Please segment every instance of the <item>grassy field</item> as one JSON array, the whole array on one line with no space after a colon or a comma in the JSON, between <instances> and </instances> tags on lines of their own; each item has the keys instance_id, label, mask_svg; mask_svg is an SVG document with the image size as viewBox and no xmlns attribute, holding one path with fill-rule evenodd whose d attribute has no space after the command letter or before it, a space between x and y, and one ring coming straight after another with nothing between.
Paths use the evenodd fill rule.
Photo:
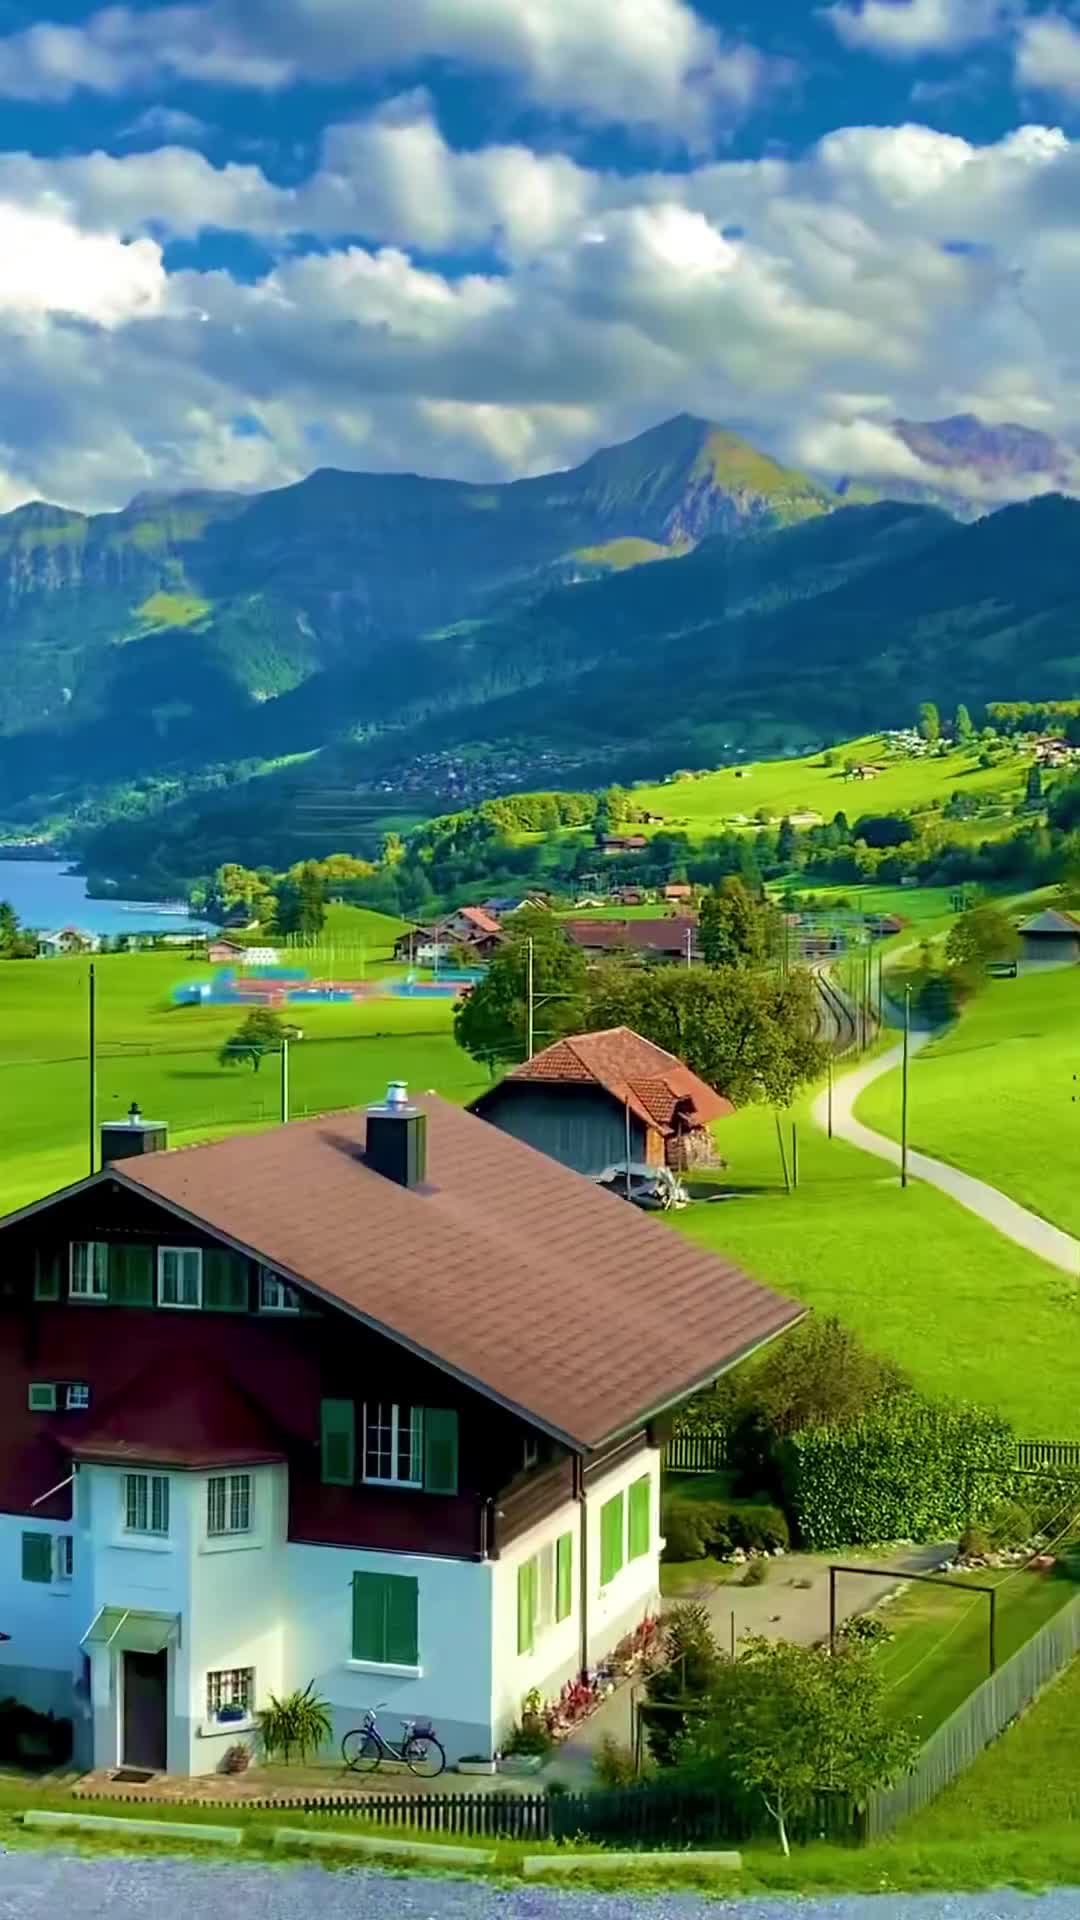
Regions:
<instances>
[{"instance_id":1,"label":"grassy field","mask_svg":"<svg viewBox=\"0 0 1080 1920\"><path fill-rule=\"evenodd\" d=\"M903 1841L948 1842L980 1831L1018 1836L1069 1828L1080 1838L1080 1750L1075 1731L1080 1721L1080 1662L1078 1658L1000 1738L983 1752L968 1771L927 1808L906 1822L898 1838Z\"/></svg>"},{"instance_id":2,"label":"grassy field","mask_svg":"<svg viewBox=\"0 0 1080 1920\"><path fill-rule=\"evenodd\" d=\"M916 1722L921 1736L928 1737L989 1674L988 1596L971 1591L972 1587L989 1585L995 1588L997 1662L1001 1664L1019 1650L1031 1636L1078 1593L1075 1579L1062 1574L1033 1573L1015 1569L985 1570L948 1576L948 1587L914 1582L881 1614L895 1634L894 1640L882 1646L876 1656L896 1718Z\"/></svg>"},{"instance_id":3,"label":"grassy field","mask_svg":"<svg viewBox=\"0 0 1080 1920\"><path fill-rule=\"evenodd\" d=\"M1080 1074L1080 967L989 982L954 1028L914 1057L909 1077L909 1126L912 1145L982 1178L1065 1229L1080 1233L1080 1188L1075 1159L1080 1148L1080 1084L1073 1077ZM881 1132L899 1138L902 1079L898 1070L871 1086L857 1103L858 1117Z\"/></svg>"},{"instance_id":4,"label":"grassy field","mask_svg":"<svg viewBox=\"0 0 1080 1920\"><path fill-rule=\"evenodd\" d=\"M802 811L818 811L827 822L840 810L852 820L861 813L922 812L936 799L946 799L956 790L1009 804L1021 794L1028 758L1018 752L992 768L980 769L976 752L958 749L940 757L888 760L874 736L835 748L836 765L826 766L820 753L797 759L764 761L738 769L732 767L691 779L634 788L634 804L663 816L665 828L679 827L698 837L721 831L740 815L751 819L763 806L775 818ZM849 758L886 767L873 781L846 780L842 764Z\"/></svg>"},{"instance_id":5,"label":"grassy field","mask_svg":"<svg viewBox=\"0 0 1080 1920\"><path fill-rule=\"evenodd\" d=\"M693 1206L681 1215L664 1216L671 1226L809 1305L838 1315L873 1347L896 1358L924 1390L997 1406L1026 1436L1070 1438L1075 1429L1074 1407L1080 1392L1080 1348L1076 1340L1076 1291L1066 1277L1003 1238L936 1190L916 1182L903 1193L895 1175L878 1160L815 1131L804 1102L794 1110L799 1129L800 1190L788 1196L783 1189L773 1114L757 1107L741 1111L717 1130L738 1197ZM1047 1392L1047 1368L1053 1368L1053 1391Z\"/></svg>"},{"instance_id":6,"label":"grassy field","mask_svg":"<svg viewBox=\"0 0 1080 1920\"><path fill-rule=\"evenodd\" d=\"M217 1052L243 1016L236 1007L174 1006L171 991L181 982L210 977L214 969L176 952L100 956L96 962L98 997L98 1105L100 1118L120 1117L134 1098L146 1114L167 1120L174 1140L187 1141L274 1120L280 1112L278 1064L269 1058L260 1069L219 1067ZM0 967L0 1214L84 1174L88 1165L87 960L59 958ZM291 1108L294 1115L359 1103L378 1097L391 1077L463 1102L487 1085L487 1073L458 1049L452 1034L452 1002L378 998L364 1003L314 1006L297 1013L305 1038L290 1049ZM343 950L367 935L368 975L391 971L384 960L399 924L368 913L351 922L340 909L323 946L296 959L312 973L362 977Z\"/></svg>"}]
</instances>

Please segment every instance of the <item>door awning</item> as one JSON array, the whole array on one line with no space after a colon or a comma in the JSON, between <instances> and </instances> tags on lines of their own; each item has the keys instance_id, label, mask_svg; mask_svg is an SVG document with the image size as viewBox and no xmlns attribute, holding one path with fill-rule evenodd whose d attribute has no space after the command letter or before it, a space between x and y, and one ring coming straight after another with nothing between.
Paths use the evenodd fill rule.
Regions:
<instances>
[{"instance_id":1,"label":"door awning","mask_svg":"<svg viewBox=\"0 0 1080 1920\"><path fill-rule=\"evenodd\" d=\"M178 1614L117 1607L101 1606L80 1642L83 1647L116 1645L126 1651L157 1653L179 1642L180 1618Z\"/></svg>"}]
</instances>

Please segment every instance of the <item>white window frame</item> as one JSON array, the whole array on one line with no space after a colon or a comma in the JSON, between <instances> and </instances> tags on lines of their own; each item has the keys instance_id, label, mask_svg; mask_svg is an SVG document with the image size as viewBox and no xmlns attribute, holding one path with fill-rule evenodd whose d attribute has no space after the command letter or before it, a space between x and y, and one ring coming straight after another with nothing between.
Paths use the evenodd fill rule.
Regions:
<instances>
[{"instance_id":1,"label":"white window frame","mask_svg":"<svg viewBox=\"0 0 1080 1920\"><path fill-rule=\"evenodd\" d=\"M74 1566L73 1535L69 1533L54 1535L53 1550L53 1580L57 1583L66 1584L73 1579Z\"/></svg>"},{"instance_id":2,"label":"white window frame","mask_svg":"<svg viewBox=\"0 0 1080 1920\"><path fill-rule=\"evenodd\" d=\"M259 1270L259 1312L294 1314L300 1312L300 1301L297 1289L282 1279L273 1269L263 1266Z\"/></svg>"},{"instance_id":3,"label":"white window frame","mask_svg":"<svg viewBox=\"0 0 1080 1920\"><path fill-rule=\"evenodd\" d=\"M363 1423L363 1482L367 1484L393 1486L409 1489L422 1489L424 1465L423 1410L420 1406L394 1402L365 1402L362 1407ZM389 1423L391 1437L391 1471L389 1475L372 1471L368 1467L368 1447L369 1423L383 1430ZM405 1478L398 1473L400 1423L403 1410L408 1414L411 1432L411 1477ZM372 1414L378 1412L380 1419L369 1421L369 1409ZM388 1423L380 1417L387 1412L391 1415Z\"/></svg>"},{"instance_id":4,"label":"white window frame","mask_svg":"<svg viewBox=\"0 0 1080 1920\"><path fill-rule=\"evenodd\" d=\"M164 1540L170 1536L170 1506L169 1479L167 1475L144 1472L126 1472L122 1481L122 1531L125 1536L140 1539ZM139 1492L134 1493L135 1524L130 1523L133 1509L132 1488L143 1482L143 1524L138 1522ZM155 1526L153 1522L155 1503L163 1517L163 1524Z\"/></svg>"},{"instance_id":5,"label":"white window frame","mask_svg":"<svg viewBox=\"0 0 1080 1920\"><path fill-rule=\"evenodd\" d=\"M203 1257L201 1248L162 1246L157 1249L157 1305L169 1310L194 1311L201 1309L203 1301ZM164 1296L166 1259L170 1255L184 1261L191 1260L195 1261L196 1285L196 1300L166 1300Z\"/></svg>"},{"instance_id":6,"label":"white window frame","mask_svg":"<svg viewBox=\"0 0 1080 1920\"><path fill-rule=\"evenodd\" d=\"M97 1241L71 1241L69 1248L69 1299L106 1301L108 1297L108 1243ZM85 1253L85 1270L81 1276L76 1275L77 1255L81 1250Z\"/></svg>"},{"instance_id":7,"label":"white window frame","mask_svg":"<svg viewBox=\"0 0 1080 1920\"><path fill-rule=\"evenodd\" d=\"M207 1482L207 1538L214 1541L249 1537L254 1530L254 1476L249 1472L236 1472L209 1476ZM220 1498L220 1525L215 1524L215 1508Z\"/></svg>"},{"instance_id":8,"label":"white window frame","mask_svg":"<svg viewBox=\"0 0 1080 1920\"><path fill-rule=\"evenodd\" d=\"M64 1388L64 1405L65 1411L77 1411L88 1410L90 1406L90 1385L85 1382L67 1382Z\"/></svg>"},{"instance_id":9,"label":"white window frame","mask_svg":"<svg viewBox=\"0 0 1080 1920\"><path fill-rule=\"evenodd\" d=\"M253 1667L208 1670L206 1674L206 1717L208 1722L220 1727L230 1727L250 1724L254 1717L256 1693L256 1671ZM243 1721L222 1721L218 1718L222 1706L241 1705L244 1709ZM237 1700L236 1695L239 1690L245 1697ZM234 1684L238 1679L241 1683L240 1689Z\"/></svg>"}]
</instances>

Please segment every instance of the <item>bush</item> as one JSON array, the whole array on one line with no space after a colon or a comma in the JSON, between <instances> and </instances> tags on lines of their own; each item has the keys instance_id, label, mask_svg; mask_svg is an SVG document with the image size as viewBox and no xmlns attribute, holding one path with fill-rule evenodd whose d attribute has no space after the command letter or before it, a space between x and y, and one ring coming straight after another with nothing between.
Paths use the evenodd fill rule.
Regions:
<instances>
[{"instance_id":1,"label":"bush","mask_svg":"<svg viewBox=\"0 0 1080 1920\"><path fill-rule=\"evenodd\" d=\"M329 1739L331 1732L330 1710L328 1704L314 1693L314 1682L310 1681L305 1689L296 1691L280 1699L271 1694L268 1706L257 1714L259 1736L265 1757L271 1758L278 1754L287 1765L295 1752L303 1763L310 1753L316 1753Z\"/></svg>"},{"instance_id":2,"label":"bush","mask_svg":"<svg viewBox=\"0 0 1080 1920\"><path fill-rule=\"evenodd\" d=\"M610 1734L605 1734L594 1757L594 1770L602 1786L611 1789L625 1788L637 1783L637 1770L633 1751L630 1746L619 1742Z\"/></svg>"},{"instance_id":3,"label":"bush","mask_svg":"<svg viewBox=\"0 0 1080 1920\"><path fill-rule=\"evenodd\" d=\"M968 1524L985 1520L1011 1491L1015 1441L1008 1423L991 1412L961 1404L929 1401L911 1393L881 1404L862 1419L842 1425L811 1428L792 1437L783 1450L786 1503L802 1540L812 1551L895 1540L925 1540L957 1537Z\"/></svg>"},{"instance_id":4,"label":"bush","mask_svg":"<svg viewBox=\"0 0 1080 1920\"><path fill-rule=\"evenodd\" d=\"M971 1525L964 1529L959 1538L959 1551L962 1556L970 1558L986 1556L991 1550L991 1540L987 1529L980 1525Z\"/></svg>"},{"instance_id":5,"label":"bush","mask_svg":"<svg viewBox=\"0 0 1080 1920\"><path fill-rule=\"evenodd\" d=\"M680 1562L699 1558L706 1554L725 1557L738 1547L749 1552L765 1553L789 1546L790 1534L786 1516L780 1508L764 1504L729 1502L692 1502L673 1499L664 1507L663 1528L666 1539L663 1559Z\"/></svg>"},{"instance_id":6,"label":"bush","mask_svg":"<svg viewBox=\"0 0 1080 1920\"><path fill-rule=\"evenodd\" d=\"M554 1743L553 1737L544 1723L539 1721L516 1725L502 1743L502 1752L507 1755L548 1755Z\"/></svg>"},{"instance_id":7,"label":"bush","mask_svg":"<svg viewBox=\"0 0 1080 1920\"><path fill-rule=\"evenodd\" d=\"M756 1557L747 1563L741 1584L745 1586L752 1587L764 1584L767 1580L769 1571L769 1561L763 1557Z\"/></svg>"},{"instance_id":8,"label":"bush","mask_svg":"<svg viewBox=\"0 0 1080 1920\"><path fill-rule=\"evenodd\" d=\"M880 1615L868 1613L852 1616L839 1628L839 1636L850 1643L867 1646L881 1645L891 1641L895 1636L884 1620Z\"/></svg>"},{"instance_id":9,"label":"bush","mask_svg":"<svg viewBox=\"0 0 1080 1920\"><path fill-rule=\"evenodd\" d=\"M995 1546L1012 1547L1025 1544L1031 1540L1036 1530L1031 1512L1019 1502L1008 1501L992 1514L988 1528Z\"/></svg>"}]
</instances>

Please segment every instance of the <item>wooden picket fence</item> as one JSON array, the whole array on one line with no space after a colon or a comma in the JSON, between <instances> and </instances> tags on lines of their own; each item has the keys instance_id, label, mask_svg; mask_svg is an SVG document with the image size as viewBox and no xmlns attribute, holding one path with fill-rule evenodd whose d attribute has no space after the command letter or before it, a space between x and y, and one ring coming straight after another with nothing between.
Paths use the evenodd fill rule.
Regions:
<instances>
[{"instance_id":1,"label":"wooden picket fence","mask_svg":"<svg viewBox=\"0 0 1080 1920\"><path fill-rule=\"evenodd\" d=\"M723 1469L728 1463L728 1435L722 1431L710 1433L676 1433L663 1451L662 1464L664 1470L694 1473L705 1473Z\"/></svg>"}]
</instances>

